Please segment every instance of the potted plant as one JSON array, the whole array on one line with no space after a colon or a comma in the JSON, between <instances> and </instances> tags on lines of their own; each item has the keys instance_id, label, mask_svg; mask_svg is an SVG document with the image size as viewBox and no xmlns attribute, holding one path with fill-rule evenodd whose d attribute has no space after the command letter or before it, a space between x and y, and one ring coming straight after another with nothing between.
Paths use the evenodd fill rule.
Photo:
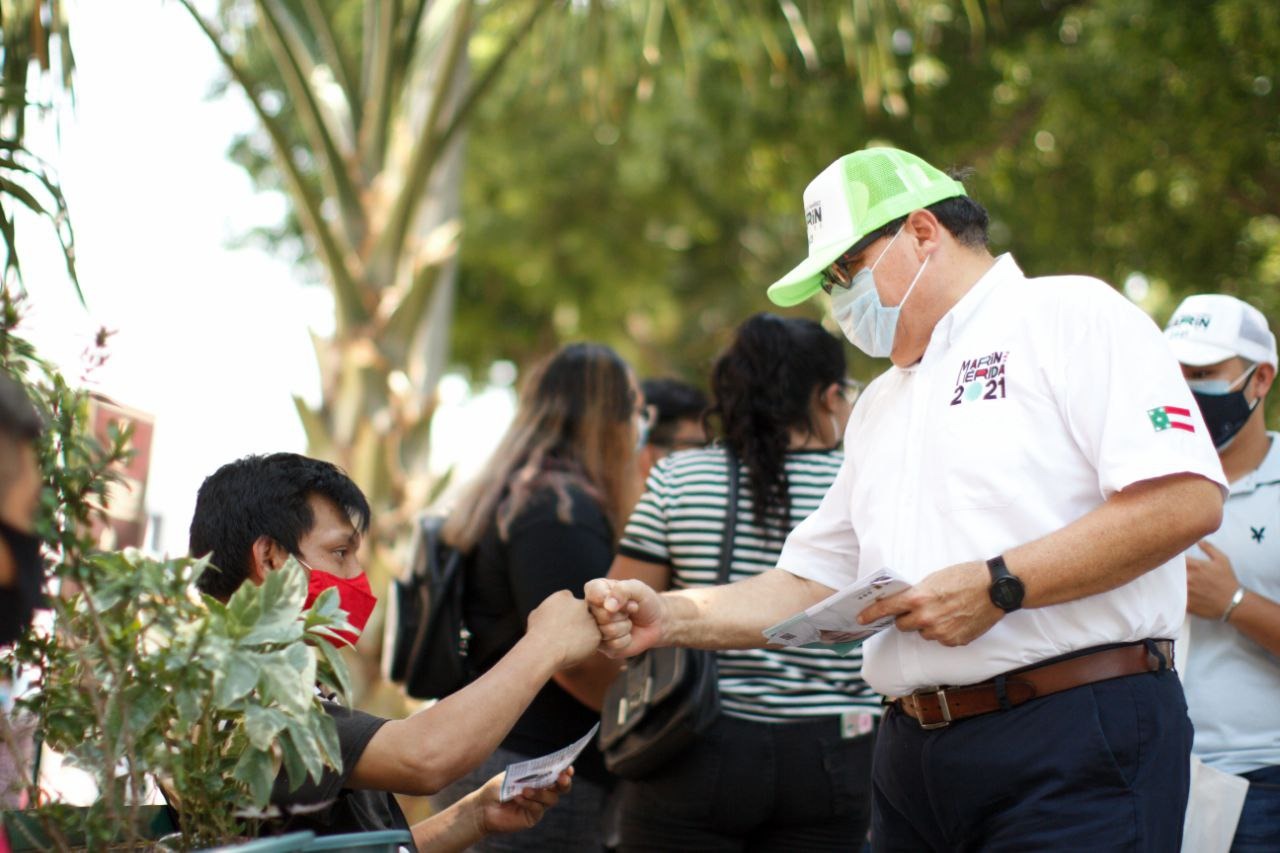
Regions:
<instances>
[{"instance_id":1,"label":"potted plant","mask_svg":"<svg viewBox=\"0 0 1280 853\"><path fill-rule=\"evenodd\" d=\"M194 592L193 580L208 564L195 559L151 559L136 551L96 552L88 536L94 512L106 502L112 462L128 456L128 434L113 433L102 448L87 434L87 400L11 332L18 313L6 295L0 307L5 322L0 347L4 368L24 382L49 424L39 452L47 483L37 530L47 546L54 583L63 593L52 598L52 629L32 632L0 656L37 674L34 691L17 701L19 712L35 718L42 739L95 779L99 799L83 810L44 801L32 782L28 794L33 808L5 819L16 847L25 841L59 849L107 844L140 845L154 842L155 815L138 804L151 779L157 779L180 811L182 834L170 843L181 850L211 846L253 834L256 822L269 816L269 794L281 767L295 784L341 762L334 723L321 707L315 685L346 695L349 675L338 651L324 639L347 623L332 589L305 611L306 574L293 560L259 587L247 583L225 604ZM16 727L3 728L10 740Z\"/></svg>"}]
</instances>

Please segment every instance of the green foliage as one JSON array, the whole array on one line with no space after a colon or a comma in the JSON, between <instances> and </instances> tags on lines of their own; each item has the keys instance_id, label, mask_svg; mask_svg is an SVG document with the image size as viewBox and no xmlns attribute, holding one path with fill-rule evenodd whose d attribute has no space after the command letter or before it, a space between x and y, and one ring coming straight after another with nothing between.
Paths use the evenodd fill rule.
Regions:
<instances>
[{"instance_id":1,"label":"green foliage","mask_svg":"<svg viewBox=\"0 0 1280 853\"><path fill-rule=\"evenodd\" d=\"M24 141L27 109L33 106L29 93L33 64L44 73L52 71L56 65L62 87L70 91L74 63L63 5L55 0L7 0L0 4L0 237L3 241L3 284L21 284L22 272L17 242L15 208L21 207L48 221L61 245L68 275L82 299L76 272L74 238L64 197L50 166L25 148Z\"/></svg>"},{"instance_id":2,"label":"green foliage","mask_svg":"<svg viewBox=\"0 0 1280 853\"><path fill-rule=\"evenodd\" d=\"M348 625L332 589L305 612L306 574L294 560L269 575L261 587L245 583L225 604L194 593L193 579L208 565L205 561L148 559L135 551L102 553L92 548L91 529L107 499L112 465L128 458L128 433L113 433L108 447L100 447L87 432L87 395L72 388L14 332L19 312L6 291L0 301L5 325L0 343L3 368L24 384L48 423L38 451L46 482L36 529L46 544L57 594L52 599L53 631L30 631L14 648L0 653L0 662L25 665L40 673L36 691L19 701L19 709L37 718L44 740L93 777L100 796L86 814L45 803L35 812L47 837L64 847L71 828L84 831L91 847L111 841L140 842L137 797L149 776L162 780L180 807L184 832L181 844L192 846L222 842L244 832L248 822L269 816L268 799L281 766L293 786L341 762L334 721L321 709L315 685L345 696L350 686L345 661L326 640ZM42 802L39 790L31 789L32 802Z\"/></svg>"},{"instance_id":3,"label":"green foliage","mask_svg":"<svg viewBox=\"0 0 1280 853\"><path fill-rule=\"evenodd\" d=\"M103 795L90 810L90 824L100 822L112 836L130 791L141 791L145 775L159 777L179 807L185 847L214 844L245 833L247 819L269 816L268 802L279 767L285 767L292 787L342 763L335 725L319 704L315 684L340 692L348 679L340 656L327 653L323 637L346 623L333 590L323 594L315 609L304 613L305 571L294 561L269 575L261 587L245 583L226 604L192 595L194 578L206 567L206 561L149 559L131 551L87 555L79 570L88 591L58 606L58 632L53 638L35 644L46 670L38 692L20 706L42 719L45 741L94 778Z\"/></svg>"},{"instance_id":4,"label":"green foliage","mask_svg":"<svg viewBox=\"0 0 1280 853\"><path fill-rule=\"evenodd\" d=\"M905 141L930 120L915 105L955 97L953 87L970 81L954 70L967 64L984 18L954 2L911 4L909 13L876 4L801 4L804 40L782 7L754 3L733 15L730 4L672 5L671 25L652 41L645 16L628 15L646 4L620 4L606 23L613 50L590 53L591 29L546 28L520 54L471 123L464 202L465 231L456 333L458 359L476 367L500 357L525 361L570 338L594 338L613 344L644 374L676 373L700 382L734 326L752 312L776 309L765 299L765 286L805 255L799 196L811 177L838 155L875 139ZM825 307L816 301L795 310L818 318Z\"/></svg>"},{"instance_id":5,"label":"green foliage","mask_svg":"<svg viewBox=\"0 0 1280 853\"><path fill-rule=\"evenodd\" d=\"M872 16L907 53L890 53L889 76L902 75L901 103L862 98L864 61L844 62L842 4L801 4L817 63L798 62L781 15L754 39L727 35L716 21L713 2L691 8L680 32L653 54L662 61L614 60L605 74L583 60L581 74L556 74L555 56L573 45L537 40L521 53L470 128L457 340L459 359L478 367L496 356L523 360L568 339L590 337L616 345L645 373L676 372L698 381L731 327L753 311L771 310L763 289L805 254L799 197L810 178L839 154L875 143L904 146L943 166L973 166L969 189L993 214L993 249L1014 252L1028 273L1089 273L1119 286L1134 271L1152 279L1145 307L1162 322L1183 295L1208 289L1236 293L1280 317L1280 6L1248 0L1117 0L1105 3L984 4L977 16L955 3L910 4L918 19ZM687 49L698 56L695 80L674 57ZM883 365L854 356L856 375L873 376ZM786 62L771 62L770 43L787 45ZM612 26L638 31L641 23L621 15ZM798 310L820 317L826 305L816 300Z\"/></svg>"}]
</instances>

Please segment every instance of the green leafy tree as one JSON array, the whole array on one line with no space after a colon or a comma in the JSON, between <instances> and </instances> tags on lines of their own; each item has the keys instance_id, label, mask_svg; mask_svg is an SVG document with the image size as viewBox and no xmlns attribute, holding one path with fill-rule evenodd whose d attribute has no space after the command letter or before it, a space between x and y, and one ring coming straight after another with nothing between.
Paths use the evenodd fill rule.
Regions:
<instances>
[{"instance_id":1,"label":"green leafy tree","mask_svg":"<svg viewBox=\"0 0 1280 853\"><path fill-rule=\"evenodd\" d=\"M798 200L807 181L840 153L878 142L918 151L943 166L973 166L969 187L993 212L993 249L1012 250L1031 274L1070 272L1096 275L1118 286L1138 271L1152 282L1143 305L1162 321L1184 294L1206 289L1237 293L1279 317L1276 193L1280 130L1276 85L1280 9L1250 0L1120 0L1108 3L984 4L976 18L953 4L913 4L926 25L876 18L903 50L888 68L908 81L898 101L859 98L858 78L840 62L842 23L807 17L818 73L792 63L758 78L751 98L733 66L758 67L749 50L768 38L727 42L713 28L691 29L698 56L695 97L682 67L627 66L608 75L609 83L553 75L544 59L523 52L472 123L471 161L464 206L466 221L457 336L479 348L458 352L479 365L496 356L521 358L572 337L596 337L619 346L646 372L678 372L699 381L730 327L751 312L770 308L763 288L805 253ZM855 372L873 376L883 365L854 356ZM820 300L799 309L820 316Z\"/></svg>"},{"instance_id":2,"label":"green leafy tree","mask_svg":"<svg viewBox=\"0 0 1280 853\"><path fill-rule=\"evenodd\" d=\"M337 334L332 342L318 342L324 402L314 413L299 404L312 452L344 464L372 497L386 528L397 529L426 497L424 456L430 395L452 339L469 364L498 355L525 357L557 339L616 320L596 247L634 238L613 269L648 251L656 228L675 249L706 244L709 229L732 241L746 225L682 219L704 201L729 211L739 179L697 186L701 199L664 201L664 190L715 165L725 146L697 144L718 137L721 119L738 108L749 114L734 128L740 138L766 123L780 131L779 109L837 110L828 125L847 131L869 110L899 117L907 111L906 93L937 78L935 47L944 28L962 32L967 47L980 43L985 25L981 2L858 0L847 4L762 0L745 3L615 0L368 4L296 2L224 2L219 26L201 19L235 82L250 94L270 145L253 135L238 141L232 152L261 186L288 192L292 211L280 229L258 235L319 262L337 303ZM469 278L459 333L449 335L454 300L450 265L421 265L404 234L416 203L450 210L448 237L457 237L457 187L504 178L512 190L499 209L468 201L468 228L466 265L478 256L483 275ZM667 151L654 150L674 140L657 129L629 145L626 180L647 192L626 222L601 219L607 194L530 206L519 200L563 196L581 182L597 186L611 166L598 152L622 133L632 111L670 108L685 136ZM621 327L637 331L635 354L654 359L675 333L722 326L733 307L644 302L665 283L640 264L618 284L634 302L654 308L654 317L633 316ZM484 121L464 175L439 141L408 156L422 168L396 167L385 126L434 115L441 141L455 142L468 122ZM720 255L720 270L744 260L757 272L760 240L774 236L756 227L734 252ZM765 181L798 177L791 150L766 154ZM603 234L597 240L584 228L555 229L573 205ZM797 91L823 79L841 81L839 97L809 97ZM418 65L434 68L438 86L406 86ZM511 258L502 233L507 225L524 249L537 242L534 252ZM471 69L481 69L452 102L445 83L471 77ZM698 291L702 269L686 273L683 290ZM349 303L379 306L352 323ZM737 204L739 224L749 221L755 204ZM413 360L424 351L434 357L425 370ZM574 266L590 267L590 281L574 275ZM754 183L744 195L755 201L763 189ZM490 251L503 260L484 269Z\"/></svg>"}]
</instances>

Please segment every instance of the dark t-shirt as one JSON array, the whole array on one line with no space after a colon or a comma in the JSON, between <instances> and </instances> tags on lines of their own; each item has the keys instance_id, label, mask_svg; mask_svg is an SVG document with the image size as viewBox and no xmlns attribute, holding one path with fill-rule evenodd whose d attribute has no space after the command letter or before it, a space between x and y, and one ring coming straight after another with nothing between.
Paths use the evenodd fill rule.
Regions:
<instances>
[{"instance_id":1,"label":"dark t-shirt","mask_svg":"<svg viewBox=\"0 0 1280 853\"><path fill-rule=\"evenodd\" d=\"M35 609L45 606L42 588L44 580L42 561L15 561L13 583L11 587L0 587L0 645L6 645L19 639L31 624ZM9 547L1 542L0 547Z\"/></svg>"},{"instance_id":2,"label":"dark t-shirt","mask_svg":"<svg viewBox=\"0 0 1280 853\"><path fill-rule=\"evenodd\" d=\"M357 790L346 787L347 779L373 736L388 720L325 701L324 709L335 720L342 761L342 772L326 768L319 782L309 776L297 790L290 792L287 776L282 770L273 788L271 803L290 813L288 817L272 823L271 833L309 830L325 835L394 829L409 829L408 823L393 795L387 792L372 790ZM318 805L332 803L316 811L299 814L290 812L292 807Z\"/></svg>"},{"instance_id":3,"label":"dark t-shirt","mask_svg":"<svg viewBox=\"0 0 1280 853\"><path fill-rule=\"evenodd\" d=\"M580 487L568 484L565 491L570 503L569 523L558 517L559 494L549 486L537 491L511 525L507 541L500 539L495 521L476 546L469 568L465 617L472 634L471 648L479 651L478 668L486 671L522 637L529 613L551 594L567 589L580 598L586 581L607 575L615 552L611 528L599 503ZM501 745L530 758L553 752L579 739L599 720L599 713L583 705L552 680L541 690ZM574 763L580 777L604 786L611 782L594 742Z\"/></svg>"}]
</instances>

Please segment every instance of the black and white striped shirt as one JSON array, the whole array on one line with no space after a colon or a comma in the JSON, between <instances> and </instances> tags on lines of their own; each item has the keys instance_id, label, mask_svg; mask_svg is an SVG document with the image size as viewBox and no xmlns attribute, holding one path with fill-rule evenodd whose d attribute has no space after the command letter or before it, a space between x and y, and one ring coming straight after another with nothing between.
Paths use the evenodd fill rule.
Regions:
<instances>
[{"instance_id":1,"label":"black and white striped shirt","mask_svg":"<svg viewBox=\"0 0 1280 853\"><path fill-rule=\"evenodd\" d=\"M677 452L658 463L650 473L645 492L629 519L619 553L638 560L666 565L671 569L671 589L715 584L726 517L728 482L727 457L723 447ZM861 649L845 657L825 650L797 649L775 650L761 649L719 652L719 683L723 712L732 716L766 722L786 722L808 717L863 711L879 714L880 698L861 678ZM738 522L729 574L731 583L776 567L784 537L776 527L767 534L755 522L750 484L745 466L740 465ZM791 502L790 530L816 508L838 472L843 456L838 450L789 451L785 462Z\"/></svg>"}]
</instances>

